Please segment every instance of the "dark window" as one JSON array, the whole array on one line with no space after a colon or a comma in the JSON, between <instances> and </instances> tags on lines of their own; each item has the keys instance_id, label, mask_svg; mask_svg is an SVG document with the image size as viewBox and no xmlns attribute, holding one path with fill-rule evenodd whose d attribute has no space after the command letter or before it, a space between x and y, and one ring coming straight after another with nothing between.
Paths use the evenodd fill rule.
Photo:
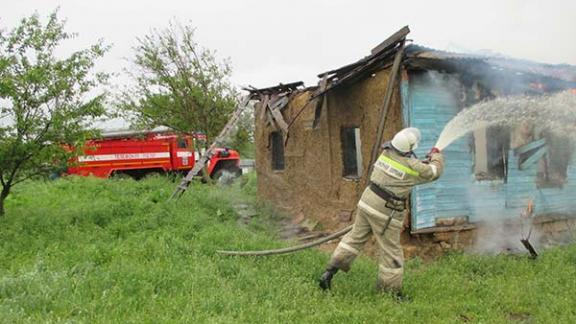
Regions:
<instances>
[{"instance_id":1,"label":"dark window","mask_svg":"<svg viewBox=\"0 0 576 324\"><path fill-rule=\"evenodd\" d=\"M186 139L182 138L178 138L177 143L177 147L180 148L187 148L187 143Z\"/></svg>"},{"instance_id":2,"label":"dark window","mask_svg":"<svg viewBox=\"0 0 576 324\"><path fill-rule=\"evenodd\" d=\"M508 163L508 152L510 148L510 131L503 127L490 127L485 129L481 129L474 132L475 163L474 166L475 178L478 180L506 180Z\"/></svg>"},{"instance_id":3,"label":"dark window","mask_svg":"<svg viewBox=\"0 0 576 324\"><path fill-rule=\"evenodd\" d=\"M518 157L518 168L521 170L527 170L531 168L537 168L537 174L536 181L538 188L545 188L562 187L567 181L568 167L571 161L574 149L570 139L558 136L548 132L535 132L534 129L530 135L530 141L515 149L515 153Z\"/></svg>"},{"instance_id":4,"label":"dark window","mask_svg":"<svg viewBox=\"0 0 576 324\"><path fill-rule=\"evenodd\" d=\"M272 170L282 170L285 168L284 155L284 143L282 134L279 132L272 132L270 135L270 139L272 155Z\"/></svg>"},{"instance_id":5,"label":"dark window","mask_svg":"<svg viewBox=\"0 0 576 324\"><path fill-rule=\"evenodd\" d=\"M541 160L539 165L539 169L537 175L537 184L539 188L556 187L562 187L567 181L567 173L574 149L569 138L557 136L549 133L545 134L546 146L546 151Z\"/></svg>"},{"instance_id":6,"label":"dark window","mask_svg":"<svg viewBox=\"0 0 576 324\"><path fill-rule=\"evenodd\" d=\"M342 156L343 164L343 177L360 177L362 173L362 158L361 151L360 132L359 128L355 127L345 127L341 129Z\"/></svg>"}]
</instances>

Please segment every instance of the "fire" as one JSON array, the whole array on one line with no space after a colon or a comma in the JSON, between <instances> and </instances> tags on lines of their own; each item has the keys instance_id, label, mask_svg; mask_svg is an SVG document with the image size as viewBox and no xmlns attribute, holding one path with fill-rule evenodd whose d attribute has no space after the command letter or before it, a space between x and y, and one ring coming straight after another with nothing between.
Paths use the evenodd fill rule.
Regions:
<instances>
[{"instance_id":1,"label":"fire","mask_svg":"<svg viewBox=\"0 0 576 324\"><path fill-rule=\"evenodd\" d=\"M534 207L533 200L529 198L528 203L526 209L521 212L521 218L530 218L532 215L534 211Z\"/></svg>"}]
</instances>

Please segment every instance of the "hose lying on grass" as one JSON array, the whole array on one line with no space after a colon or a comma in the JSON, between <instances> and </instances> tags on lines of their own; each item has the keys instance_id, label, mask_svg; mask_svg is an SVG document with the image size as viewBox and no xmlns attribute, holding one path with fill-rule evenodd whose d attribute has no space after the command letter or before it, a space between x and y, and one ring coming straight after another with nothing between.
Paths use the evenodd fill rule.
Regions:
<instances>
[{"instance_id":1,"label":"hose lying on grass","mask_svg":"<svg viewBox=\"0 0 576 324\"><path fill-rule=\"evenodd\" d=\"M216 252L224 255L239 256L266 256L273 255L286 254L298 251L317 246L326 242L337 238L342 236L347 233L352 229L352 225L351 225L330 235L315 241L300 245L296 246L278 249L271 250L251 251L226 251L220 250Z\"/></svg>"}]
</instances>

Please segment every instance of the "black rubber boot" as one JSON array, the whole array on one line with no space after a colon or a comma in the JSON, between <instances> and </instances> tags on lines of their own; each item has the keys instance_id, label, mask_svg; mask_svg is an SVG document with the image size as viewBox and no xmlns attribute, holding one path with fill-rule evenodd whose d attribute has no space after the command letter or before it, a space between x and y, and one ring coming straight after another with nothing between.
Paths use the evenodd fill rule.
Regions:
<instances>
[{"instance_id":1,"label":"black rubber boot","mask_svg":"<svg viewBox=\"0 0 576 324\"><path fill-rule=\"evenodd\" d=\"M412 301L412 298L408 295L404 294L402 291L398 291L390 293L397 303L401 303L410 302Z\"/></svg>"},{"instance_id":2,"label":"black rubber boot","mask_svg":"<svg viewBox=\"0 0 576 324\"><path fill-rule=\"evenodd\" d=\"M339 268L334 267L330 267L326 269L326 270L322 275L319 280L319 286L324 290L330 290L331 288L331 281L333 277L337 272Z\"/></svg>"}]
</instances>

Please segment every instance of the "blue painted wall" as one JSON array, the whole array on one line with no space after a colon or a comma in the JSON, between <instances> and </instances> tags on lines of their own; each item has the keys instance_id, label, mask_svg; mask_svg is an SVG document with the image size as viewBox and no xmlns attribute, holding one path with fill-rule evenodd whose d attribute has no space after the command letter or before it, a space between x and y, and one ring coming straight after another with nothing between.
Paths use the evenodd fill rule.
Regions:
<instances>
[{"instance_id":1,"label":"blue painted wall","mask_svg":"<svg viewBox=\"0 0 576 324\"><path fill-rule=\"evenodd\" d=\"M412 193L412 231L434 226L436 219L457 216L468 216L470 223L495 218L518 217L521 209L525 208L529 199L533 199L537 213L557 213L576 214L576 167L573 160L568 169L568 183L562 188L538 189L536 183L537 163L524 170L519 170L517 158L513 151L509 152L507 184L502 181L476 181L473 172L474 158L470 143L470 135L456 141L444 150L446 163L444 175L436 182L415 187ZM459 110L456 96L459 92L458 82L450 75L433 72L410 75L410 81L402 81L401 88L404 120L407 125L418 127L422 133L422 141L415 153L422 158L434 145L446 123L456 115Z\"/></svg>"}]
</instances>

